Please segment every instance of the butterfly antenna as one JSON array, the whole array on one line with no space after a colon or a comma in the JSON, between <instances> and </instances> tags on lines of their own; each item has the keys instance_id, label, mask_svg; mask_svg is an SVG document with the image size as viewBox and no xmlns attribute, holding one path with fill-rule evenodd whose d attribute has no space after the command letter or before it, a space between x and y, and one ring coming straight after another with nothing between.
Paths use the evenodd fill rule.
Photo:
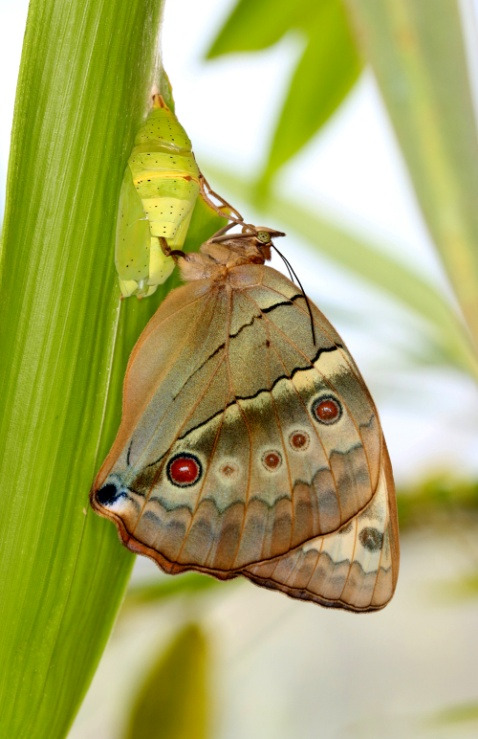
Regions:
<instances>
[{"instance_id":1,"label":"butterfly antenna","mask_svg":"<svg viewBox=\"0 0 478 739\"><path fill-rule=\"evenodd\" d=\"M284 262L291 278L291 281L295 281L298 285L301 291L305 301L309 315L310 319L312 336L314 345L316 345L316 337L313 316L309 300L305 292L303 287L297 274L288 260L271 241L271 245L276 252Z\"/></svg>"}]
</instances>

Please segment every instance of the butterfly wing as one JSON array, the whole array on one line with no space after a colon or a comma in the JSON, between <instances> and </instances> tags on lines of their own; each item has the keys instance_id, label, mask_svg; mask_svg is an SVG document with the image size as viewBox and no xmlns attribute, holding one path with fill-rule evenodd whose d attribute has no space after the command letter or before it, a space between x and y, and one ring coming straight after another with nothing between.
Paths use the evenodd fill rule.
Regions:
<instances>
[{"instance_id":1,"label":"butterfly wing","mask_svg":"<svg viewBox=\"0 0 478 739\"><path fill-rule=\"evenodd\" d=\"M392 598L397 582L399 562L398 527L392 472L387 450L383 441L381 470L377 492L369 505L338 532L313 539L289 553L275 559L248 567L243 574L257 584L282 591L293 597L313 601L325 606L341 608L353 611L377 610L383 608Z\"/></svg>"},{"instance_id":2,"label":"butterfly wing","mask_svg":"<svg viewBox=\"0 0 478 739\"><path fill-rule=\"evenodd\" d=\"M383 441L376 410L359 372L337 333L314 305L315 342L304 297L288 279L269 267L249 264L231 269L228 285L212 280L197 280L173 292L150 321L132 353L125 380L123 416L118 436L95 482L91 502L100 513L114 520L128 548L151 556L169 573L195 568L223 578L242 574L271 584L266 561L298 554L301 546L317 546L316 540L338 531L371 503L379 488Z\"/></svg>"}]
</instances>

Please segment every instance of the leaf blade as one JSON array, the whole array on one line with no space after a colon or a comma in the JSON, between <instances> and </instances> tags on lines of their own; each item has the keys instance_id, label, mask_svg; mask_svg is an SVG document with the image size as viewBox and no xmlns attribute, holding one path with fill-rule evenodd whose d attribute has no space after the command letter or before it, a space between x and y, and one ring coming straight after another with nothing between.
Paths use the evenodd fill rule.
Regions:
<instances>
[{"instance_id":1,"label":"leaf blade","mask_svg":"<svg viewBox=\"0 0 478 739\"><path fill-rule=\"evenodd\" d=\"M278 3L273 0L256 0L252 3L248 0L239 0L231 12L206 53L206 59L212 59L226 54L258 51L268 48L279 41L285 33L294 28L306 28L311 17L315 16L317 8L324 0L299 0L295 3Z\"/></svg>"},{"instance_id":2,"label":"leaf blade","mask_svg":"<svg viewBox=\"0 0 478 739\"><path fill-rule=\"evenodd\" d=\"M308 40L303 54L293 74L271 142L268 157L261 178L261 189L267 189L269 182L277 171L299 151L303 148L336 111L356 82L362 66L356 45L342 3L338 0L328 0L321 5L307 32Z\"/></svg>"},{"instance_id":3,"label":"leaf blade","mask_svg":"<svg viewBox=\"0 0 478 739\"><path fill-rule=\"evenodd\" d=\"M406 162L422 211L455 291L478 353L478 254L476 248L478 237L478 138L471 94L460 6L456 0L439 0L433 3L402 2L369 0L359 3L346 1L357 30L357 38L371 64Z\"/></svg>"}]
</instances>

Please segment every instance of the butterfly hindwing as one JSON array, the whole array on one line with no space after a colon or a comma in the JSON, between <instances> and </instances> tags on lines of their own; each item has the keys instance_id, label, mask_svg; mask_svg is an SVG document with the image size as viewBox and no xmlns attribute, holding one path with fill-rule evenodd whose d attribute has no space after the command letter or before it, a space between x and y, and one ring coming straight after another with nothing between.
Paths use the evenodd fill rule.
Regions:
<instances>
[{"instance_id":1,"label":"butterfly hindwing","mask_svg":"<svg viewBox=\"0 0 478 739\"><path fill-rule=\"evenodd\" d=\"M362 512L337 532L311 540L287 554L272 560L248 567L244 574L255 582L269 588L281 590L294 597L314 601L322 605L356 611L376 610L386 606L394 593L398 572L398 537L393 482L387 450L383 441L381 469L378 488L372 501Z\"/></svg>"}]
</instances>

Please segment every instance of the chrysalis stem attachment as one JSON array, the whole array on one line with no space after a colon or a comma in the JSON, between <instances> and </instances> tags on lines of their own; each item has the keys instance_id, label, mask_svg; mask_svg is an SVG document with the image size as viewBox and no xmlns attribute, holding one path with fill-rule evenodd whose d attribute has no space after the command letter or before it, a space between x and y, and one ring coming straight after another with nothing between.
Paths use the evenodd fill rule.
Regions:
<instances>
[{"instance_id":1,"label":"chrysalis stem attachment","mask_svg":"<svg viewBox=\"0 0 478 739\"><path fill-rule=\"evenodd\" d=\"M178 258L188 258L185 252L181 250L173 250L168 244L165 238L161 237L160 236L159 240L162 252L166 257L171 257L177 265Z\"/></svg>"}]
</instances>

